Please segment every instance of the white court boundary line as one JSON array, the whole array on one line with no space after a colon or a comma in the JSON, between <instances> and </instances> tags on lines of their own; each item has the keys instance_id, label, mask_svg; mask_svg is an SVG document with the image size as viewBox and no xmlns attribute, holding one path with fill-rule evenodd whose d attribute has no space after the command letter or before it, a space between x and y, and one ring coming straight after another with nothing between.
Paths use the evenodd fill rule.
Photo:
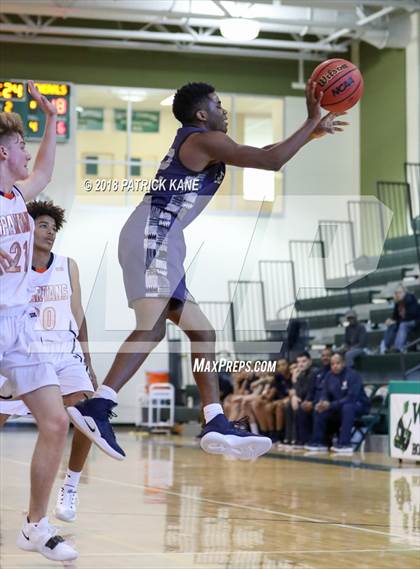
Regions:
<instances>
[{"instance_id":1,"label":"white court boundary line","mask_svg":"<svg viewBox=\"0 0 420 569\"><path fill-rule=\"evenodd\" d=\"M343 553L347 554L360 553L381 553L386 552L397 553L412 552L420 551L420 548L407 548L401 549L385 548L383 549L367 549L351 550L347 549L331 550L285 550L267 551L261 550L245 551L241 550L235 551L199 552L195 551L187 552L122 552L116 552L108 553L104 552L92 553L83 553L83 558L88 557L127 557L148 556L161 557L191 555L199 556L230 555L241 555L241 556L258 554L267 555L274 555L278 554L285 555L326 554L330 553L332 554ZM4 558L28 558L27 554L23 553L4 554Z\"/></svg>"},{"instance_id":2,"label":"white court boundary line","mask_svg":"<svg viewBox=\"0 0 420 569\"><path fill-rule=\"evenodd\" d=\"M349 524L344 524L312 517L304 516L258 507L219 501L207 498L197 497L152 486L109 479L89 475L89 478L96 481L126 487L140 489L157 490L165 494L178 497L197 501L227 507L234 508L280 516L287 518L321 524L339 528L353 530L383 536L409 542L410 544L417 545L417 539L411 536L401 535L357 526ZM5 457L4 460L29 467L29 463Z\"/></svg>"}]
</instances>

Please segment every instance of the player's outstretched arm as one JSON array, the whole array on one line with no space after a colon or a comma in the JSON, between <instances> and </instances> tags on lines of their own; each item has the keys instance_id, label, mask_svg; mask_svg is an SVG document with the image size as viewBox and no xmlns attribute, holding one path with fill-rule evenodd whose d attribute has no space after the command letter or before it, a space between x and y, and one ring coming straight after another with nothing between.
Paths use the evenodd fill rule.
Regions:
<instances>
[{"instance_id":1,"label":"player's outstretched arm","mask_svg":"<svg viewBox=\"0 0 420 569\"><path fill-rule=\"evenodd\" d=\"M72 288L71 305L71 309L79 330L78 339L82 347L85 361L94 388L97 389L97 385L96 376L93 370L88 343L88 336L87 325L81 299L81 291L79 273L77 263L71 258L69 258L69 265L70 279Z\"/></svg>"},{"instance_id":2,"label":"player's outstretched arm","mask_svg":"<svg viewBox=\"0 0 420 569\"><path fill-rule=\"evenodd\" d=\"M25 180L17 182L17 186L23 194L25 201L29 201L33 199L47 186L51 179L53 171L55 157L56 143L56 116L57 112L55 106L45 97L40 93L32 81L28 82L31 95L45 115L46 119L44 134L37 154L32 172Z\"/></svg>"},{"instance_id":3,"label":"player's outstretched arm","mask_svg":"<svg viewBox=\"0 0 420 569\"><path fill-rule=\"evenodd\" d=\"M194 140L194 147L193 152L198 164L205 162L221 162L240 167L246 167L278 171L307 143L314 131L318 128L321 121L321 109L320 105L323 95L322 91L317 98L315 93L316 83L307 82L306 97L308 116L302 126L292 135L284 141L265 148L258 148L250 146L237 144L224 133L217 131L212 131L197 135Z\"/></svg>"}]
</instances>

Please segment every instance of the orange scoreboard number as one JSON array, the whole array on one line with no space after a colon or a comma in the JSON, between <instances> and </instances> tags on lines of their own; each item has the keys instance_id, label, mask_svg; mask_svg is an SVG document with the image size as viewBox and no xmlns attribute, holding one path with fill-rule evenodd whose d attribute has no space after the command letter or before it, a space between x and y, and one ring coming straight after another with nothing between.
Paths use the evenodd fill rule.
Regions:
<instances>
[{"instance_id":1,"label":"orange scoreboard number","mask_svg":"<svg viewBox=\"0 0 420 569\"><path fill-rule=\"evenodd\" d=\"M26 81L4 79L0 79L0 110L7 112L16 112L21 116L25 129L25 134L28 139L36 140L40 140L43 135L45 123L45 115L39 107L38 103L32 98ZM41 94L50 100L57 110L57 140L60 142L65 142L69 140L70 122L70 85L66 83L58 83L35 81L35 84Z\"/></svg>"},{"instance_id":2,"label":"orange scoreboard number","mask_svg":"<svg viewBox=\"0 0 420 569\"><path fill-rule=\"evenodd\" d=\"M57 110L57 115L66 115L68 106L67 101L68 100L63 97L59 97L61 98L55 98L50 101L53 103Z\"/></svg>"}]
</instances>

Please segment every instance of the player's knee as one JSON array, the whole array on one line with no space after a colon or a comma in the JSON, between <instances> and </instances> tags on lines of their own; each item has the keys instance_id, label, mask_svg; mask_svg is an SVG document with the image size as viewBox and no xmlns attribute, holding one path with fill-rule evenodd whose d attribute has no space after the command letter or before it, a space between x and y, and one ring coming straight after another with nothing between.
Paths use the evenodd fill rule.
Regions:
<instances>
[{"instance_id":1,"label":"player's knee","mask_svg":"<svg viewBox=\"0 0 420 569\"><path fill-rule=\"evenodd\" d=\"M68 431L69 425L69 419L67 415L64 411L62 412L52 414L43 420L38 421L39 432L50 438L61 439L66 437Z\"/></svg>"},{"instance_id":2,"label":"player's knee","mask_svg":"<svg viewBox=\"0 0 420 569\"><path fill-rule=\"evenodd\" d=\"M133 339L140 342L148 342L156 344L160 343L164 339L166 332L165 325L156 325L153 329L149 330L137 330L133 333L135 337Z\"/></svg>"},{"instance_id":3,"label":"player's knee","mask_svg":"<svg viewBox=\"0 0 420 569\"><path fill-rule=\"evenodd\" d=\"M216 331L212 328L205 330L196 330L188 332L189 339L194 342L209 344L210 343L214 344L216 341Z\"/></svg>"}]
</instances>

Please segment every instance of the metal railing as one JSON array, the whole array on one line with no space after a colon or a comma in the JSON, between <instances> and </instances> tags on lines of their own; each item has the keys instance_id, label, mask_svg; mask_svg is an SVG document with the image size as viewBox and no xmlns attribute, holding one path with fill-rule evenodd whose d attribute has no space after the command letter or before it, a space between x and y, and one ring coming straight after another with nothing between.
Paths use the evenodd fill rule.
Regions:
<instances>
[{"instance_id":1,"label":"metal railing","mask_svg":"<svg viewBox=\"0 0 420 569\"><path fill-rule=\"evenodd\" d=\"M420 163L407 163L405 165L405 175L409 188L409 202L411 222L411 226L414 236L418 262L420 266Z\"/></svg>"},{"instance_id":2,"label":"metal railing","mask_svg":"<svg viewBox=\"0 0 420 569\"><path fill-rule=\"evenodd\" d=\"M364 200L349 200L347 204L348 214L348 219L353 225L354 250L356 259L376 255L382 251L386 236L384 215L382 205L376 200Z\"/></svg>"},{"instance_id":3,"label":"metal railing","mask_svg":"<svg viewBox=\"0 0 420 569\"><path fill-rule=\"evenodd\" d=\"M379 200L389 208L393 213L392 221L387 235L389 238L409 235L411 230L412 212L410 190L409 185L405 182L377 181L377 193Z\"/></svg>"},{"instance_id":4,"label":"metal railing","mask_svg":"<svg viewBox=\"0 0 420 569\"><path fill-rule=\"evenodd\" d=\"M420 218L420 163L407 162L404 164L405 176L405 180L409 185L410 189L410 193L412 208L412 215L414 219Z\"/></svg>"},{"instance_id":5,"label":"metal railing","mask_svg":"<svg viewBox=\"0 0 420 569\"><path fill-rule=\"evenodd\" d=\"M324 244L324 252L325 256L323 256L325 280L327 285L329 280L343 277L348 275L349 267L354 267L352 261L356 260L353 222L348 220L343 221L331 220L320 220L318 228L319 241Z\"/></svg>"},{"instance_id":6,"label":"metal railing","mask_svg":"<svg viewBox=\"0 0 420 569\"><path fill-rule=\"evenodd\" d=\"M406 379L412 374L418 371L420 372L420 363L415 365L411 368L407 369L407 361L406 363L407 350L416 346L420 344L420 337L419 337L405 345L405 351L400 353L400 361L401 371L403 375L404 379Z\"/></svg>"},{"instance_id":7,"label":"metal railing","mask_svg":"<svg viewBox=\"0 0 420 569\"><path fill-rule=\"evenodd\" d=\"M229 293L229 297L232 304L233 326L233 341L255 341L266 340L267 336L265 322L265 313L266 315L264 290L262 281L228 281Z\"/></svg>"},{"instance_id":8,"label":"metal railing","mask_svg":"<svg viewBox=\"0 0 420 569\"><path fill-rule=\"evenodd\" d=\"M313 292L316 288L326 294L325 283L325 269L324 260L325 256L324 245L323 241L295 240L289 240L289 246L290 258L294 264L296 284L296 292L300 298L313 298Z\"/></svg>"},{"instance_id":9,"label":"metal railing","mask_svg":"<svg viewBox=\"0 0 420 569\"><path fill-rule=\"evenodd\" d=\"M270 260L261 260L259 263L259 275L264 287L265 301L265 320L276 320L279 307L290 305L295 302L296 296L296 287L294 265L292 261Z\"/></svg>"}]
</instances>

